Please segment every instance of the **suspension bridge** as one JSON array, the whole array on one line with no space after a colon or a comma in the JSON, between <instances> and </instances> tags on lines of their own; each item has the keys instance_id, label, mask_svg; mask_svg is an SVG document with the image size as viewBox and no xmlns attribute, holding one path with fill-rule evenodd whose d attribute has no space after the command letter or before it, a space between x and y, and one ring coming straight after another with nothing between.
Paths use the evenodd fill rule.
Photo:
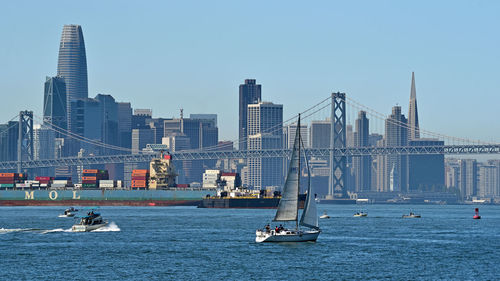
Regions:
<instances>
[{"instance_id":1,"label":"suspension bridge","mask_svg":"<svg viewBox=\"0 0 500 281\"><path fill-rule=\"evenodd\" d=\"M344 177L346 170L346 157L386 155L415 155L436 154L449 155L480 154L500 154L500 144L488 143L449 136L416 128L411 128L407 123L392 119L383 114L347 97L344 93L332 93L330 96L301 113L302 120L311 120L319 112L327 110L329 114L330 132L330 148L307 148L305 152L308 157L330 158L330 194L345 195L344 182ZM12 119L19 118L18 129L17 161L0 161L0 170L19 170L48 167L73 166L82 166L96 164L121 163L135 163L148 162L159 155L160 151L169 153L177 160L202 160L289 157L291 151L287 149L233 150L223 149L219 146L206 147L196 150L171 151L166 145L158 144L149 144L141 151L134 151L129 148L120 147L82 136L56 126L49 121L35 115L30 111L22 111L18 116ZM347 104L353 112L362 110L369 114L371 120L377 120L407 129L417 129L421 135L444 141L442 145L406 146L371 146L355 147L347 145ZM112 155L69 157L63 157L55 159L35 159L33 143L33 124L35 118L59 135L111 151ZM269 129L265 133L275 132L295 123L299 115L296 115ZM9 127L0 133L0 136L13 128ZM236 143L247 140L235 140Z\"/></svg>"}]
</instances>

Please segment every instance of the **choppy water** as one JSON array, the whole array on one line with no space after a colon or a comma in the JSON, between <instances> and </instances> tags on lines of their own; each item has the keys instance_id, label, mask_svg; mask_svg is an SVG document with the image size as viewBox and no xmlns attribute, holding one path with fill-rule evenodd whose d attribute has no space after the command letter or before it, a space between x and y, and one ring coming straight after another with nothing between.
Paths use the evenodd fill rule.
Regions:
<instances>
[{"instance_id":1,"label":"choppy water","mask_svg":"<svg viewBox=\"0 0 500 281\"><path fill-rule=\"evenodd\" d=\"M353 280L382 279L414 280L467 279L494 280L500 278L500 206L480 206L482 220L472 220L474 206L436 206L366 205L364 209L370 214L365 218L355 218L351 216L360 206L319 205L320 215L325 209L332 218L320 221L323 232L316 243L255 244L255 229L261 227L273 217L275 210L199 209L188 207L101 207L101 214L112 223L99 231L87 233L74 233L70 231L73 219L56 217L64 208L57 207L0 207L0 280L174 280ZM402 219L401 215L411 208L422 215L422 219Z\"/></svg>"}]
</instances>

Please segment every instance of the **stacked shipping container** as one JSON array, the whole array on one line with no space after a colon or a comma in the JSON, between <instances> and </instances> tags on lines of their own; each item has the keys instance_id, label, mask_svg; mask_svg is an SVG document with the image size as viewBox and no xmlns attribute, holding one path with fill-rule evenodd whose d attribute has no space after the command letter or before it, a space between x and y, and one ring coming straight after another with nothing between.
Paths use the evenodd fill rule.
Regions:
<instances>
[{"instance_id":1,"label":"stacked shipping container","mask_svg":"<svg viewBox=\"0 0 500 281\"><path fill-rule=\"evenodd\" d=\"M109 180L109 175L107 170L89 169L85 169L83 170L82 181L82 188L85 189L91 189L98 188L99 186L99 181L104 180Z\"/></svg>"},{"instance_id":2,"label":"stacked shipping container","mask_svg":"<svg viewBox=\"0 0 500 281\"><path fill-rule=\"evenodd\" d=\"M150 177L149 170L145 169L137 169L132 171L132 180L131 187L134 188L144 188L144 189L148 187L149 177Z\"/></svg>"},{"instance_id":3,"label":"stacked shipping container","mask_svg":"<svg viewBox=\"0 0 500 281\"><path fill-rule=\"evenodd\" d=\"M16 184L20 183L24 183L25 180L27 180L27 174L25 173L0 173L0 188L3 189L7 189L14 188Z\"/></svg>"}]
</instances>

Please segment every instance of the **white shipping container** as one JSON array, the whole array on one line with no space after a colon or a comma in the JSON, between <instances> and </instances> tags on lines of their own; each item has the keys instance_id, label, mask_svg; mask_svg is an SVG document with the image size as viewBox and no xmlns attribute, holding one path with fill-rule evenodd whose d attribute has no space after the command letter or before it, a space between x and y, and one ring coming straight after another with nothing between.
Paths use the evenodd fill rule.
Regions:
<instances>
[{"instance_id":1,"label":"white shipping container","mask_svg":"<svg viewBox=\"0 0 500 281\"><path fill-rule=\"evenodd\" d=\"M54 179L53 184L67 184L68 182L68 180L55 180Z\"/></svg>"},{"instance_id":2,"label":"white shipping container","mask_svg":"<svg viewBox=\"0 0 500 281\"><path fill-rule=\"evenodd\" d=\"M114 180L101 180L98 182L105 184L114 184Z\"/></svg>"},{"instance_id":3,"label":"white shipping container","mask_svg":"<svg viewBox=\"0 0 500 281\"><path fill-rule=\"evenodd\" d=\"M100 184L99 187L102 188L112 188L115 186L112 184Z\"/></svg>"}]
</instances>

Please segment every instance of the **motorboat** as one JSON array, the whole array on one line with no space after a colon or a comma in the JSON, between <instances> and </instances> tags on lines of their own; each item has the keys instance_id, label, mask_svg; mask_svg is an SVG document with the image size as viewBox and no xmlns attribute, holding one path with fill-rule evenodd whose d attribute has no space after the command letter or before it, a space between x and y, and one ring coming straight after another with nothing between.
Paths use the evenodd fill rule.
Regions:
<instances>
[{"instance_id":1,"label":"motorboat","mask_svg":"<svg viewBox=\"0 0 500 281\"><path fill-rule=\"evenodd\" d=\"M109 223L108 222L103 220L100 214L96 212L92 211L87 213L87 215L80 218L79 223L76 224L72 226L72 231L75 232L87 232L92 231L105 226Z\"/></svg>"},{"instance_id":2,"label":"motorboat","mask_svg":"<svg viewBox=\"0 0 500 281\"><path fill-rule=\"evenodd\" d=\"M421 215L420 214L416 214L416 213L411 212L407 215L405 214L401 217L404 218L421 218Z\"/></svg>"},{"instance_id":3,"label":"motorboat","mask_svg":"<svg viewBox=\"0 0 500 281\"><path fill-rule=\"evenodd\" d=\"M474 214L473 219L481 219L481 215L480 217L478 208L475 208L475 216Z\"/></svg>"},{"instance_id":4,"label":"motorboat","mask_svg":"<svg viewBox=\"0 0 500 281\"><path fill-rule=\"evenodd\" d=\"M367 213L363 211L359 211L357 212L352 216L357 217L367 217L368 213Z\"/></svg>"},{"instance_id":5,"label":"motorboat","mask_svg":"<svg viewBox=\"0 0 500 281\"><path fill-rule=\"evenodd\" d=\"M291 157L287 175L283 189L282 195L273 221L288 222L295 221L295 228L291 230L282 226L271 229L268 223L264 229L257 229L255 242L259 243L264 242L306 242L308 241L315 242L321 232L319 225L315 198L310 179L310 169L304 152L304 157L308 174L307 193L300 221L298 220L299 208L299 201L301 154L301 146L303 146L300 130L300 113ZM300 229L298 225L309 228L307 229Z\"/></svg>"},{"instance_id":6,"label":"motorboat","mask_svg":"<svg viewBox=\"0 0 500 281\"><path fill-rule=\"evenodd\" d=\"M78 213L78 210L73 207L69 207L71 208L66 209L62 215L61 213L58 217L64 218L65 217L74 217L77 211Z\"/></svg>"},{"instance_id":7,"label":"motorboat","mask_svg":"<svg viewBox=\"0 0 500 281\"><path fill-rule=\"evenodd\" d=\"M327 214L326 210L323 214L323 215L320 216L320 219L328 219L331 217Z\"/></svg>"}]
</instances>

